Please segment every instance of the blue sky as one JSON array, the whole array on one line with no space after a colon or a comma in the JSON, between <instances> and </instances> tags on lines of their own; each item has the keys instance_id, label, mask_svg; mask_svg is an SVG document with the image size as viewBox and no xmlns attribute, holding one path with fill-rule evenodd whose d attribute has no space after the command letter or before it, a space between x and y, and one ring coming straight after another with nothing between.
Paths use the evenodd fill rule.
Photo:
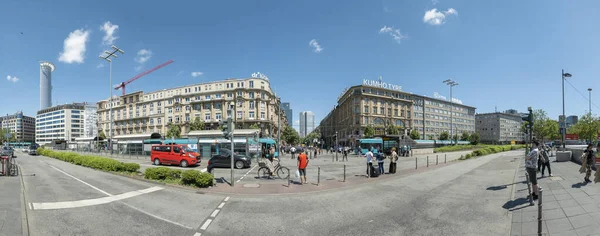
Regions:
<instances>
[{"instance_id":1,"label":"blue sky","mask_svg":"<svg viewBox=\"0 0 600 236\"><path fill-rule=\"evenodd\" d=\"M0 76L0 115L21 110L33 117L39 106L39 60L52 61L58 67L53 74L53 103L94 102L109 97L108 65L98 58L99 54L110 47L110 41L126 52L113 63L113 84L126 80L145 70L171 59L176 62L129 85L127 91L148 91L232 77L245 78L258 71L268 75L273 86L284 101L291 102L295 121L302 110L312 110L318 121L329 112L344 87L360 84L363 79L376 79L379 75L386 82L402 86L405 91L431 96L435 92L448 96L448 87L441 82L450 78L461 84L454 88L454 96L468 105L475 106L480 113L513 108L524 112L528 106L545 109L554 120L561 112L561 68L574 75L565 88L567 114L583 114L588 110L587 87L600 91L598 73L600 1L410 1L275 1L146 1L142 3L126 1L2 1L0 8ZM65 39L75 36L67 41L70 49L65 54ZM600 107L593 104L593 112L600 111ZM314 39L319 46L309 43Z\"/></svg>"}]
</instances>

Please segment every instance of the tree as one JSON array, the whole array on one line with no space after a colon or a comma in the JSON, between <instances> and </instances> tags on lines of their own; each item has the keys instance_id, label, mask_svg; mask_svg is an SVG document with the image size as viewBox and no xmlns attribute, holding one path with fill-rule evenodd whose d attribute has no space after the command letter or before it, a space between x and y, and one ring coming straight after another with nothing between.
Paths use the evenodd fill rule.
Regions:
<instances>
[{"instance_id":1,"label":"tree","mask_svg":"<svg viewBox=\"0 0 600 236\"><path fill-rule=\"evenodd\" d=\"M583 116L579 119L578 123L572 126L569 130L573 133L578 134L580 139L588 140L588 141L592 142L597 139L598 132L600 129L600 120L599 120L588 113Z\"/></svg>"},{"instance_id":2,"label":"tree","mask_svg":"<svg viewBox=\"0 0 600 236\"><path fill-rule=\"evenodd\" d=\"M429 140L434 140L434 135L430 134L427 135L428 139Z\"/></svg>"},{"instance_id":3,"label":"tree","mask_svg":"<svg viewBox=\"0 0 600 236\"><path fill-rule=\"evenodd\" d=\"M479 134L475 132L470 135L469 141L470 141L472 145L477 145L479 143L480 139L480 138Z\"/></svg>"},{"instance_id":4,"label":"tree","mask_svg":"<svg viewBox=\"0 0 600 236\"><path fill-rule=\"evenodd\" d=\"M470 136L468 132L464 131L463 132L460 139L462 141L468 141Z\"/></svg>"},{"instance_id":5,"label":"tree","mask_svg":"<svg viewBox=\"0 0 600 236\"><path fill-rule=\"evenodd\" d=\"M386 130L388 135L398 135L399 133L398 127L394 125L389 125Z\"/></svg>"},{"instance_id":6,"label":"tree","mask_svg":"<svg viewBox=\"0 0 600 236\"><path fill-rule=\"evenodd\" d=\"M449 138L449 133L446 131L444 131L440 133L439 140L448 140Z\"/></svg>"},{"instance_id":7,"label":"tree","mask_svg":"<svg viewBox=\"0 0 600 236\"><path fill-rule=\"evenodd\" d=\"M459 135L458 134L454 134L452 138L452 139L456 144L459 139Z\"/></svg>"},{"instance_id":8,"label":"tree","mask_svg":"<svg viewBox=\"0 0 600 236\"><path fill-rule=\"evenodd\" d=\"M420 133L416 130L412 130L409 135L411 139L415 140L419 140L421 137L420 138Z\"/></svg>"},{"instance_id":9,"label":"tree","mask_svg":"<svg viewBox=\"0 0 600 236\"><path fill-rule=\"evenodd\" d=\"M11 142L16 142L17 140L17 138L16 133L12 133L12 135L10 139L8 140Z\"/></svg>"},{"instance_id":10,"label":"tree","mask_svg":"<svg viewBox=\"0 0 600 236\"><path fill-rule=\"evenodd\" d=\"M370 125L364 128L364 137L367 138L372 138L374 135L374 131L375 133L374 128Z\"/></svg>"},{"instance_id":11,"label":"tree","mask_svg":"<svg viewBox=\"0 0 600 236\"><path fill-rule=\"evenodd\" d=\"M201 130L203 130L205 126L204 122L198 117L197 117L189 124L190 128L190 131Z\"/></svg>"},{"instance_id":12,"label":"tree","mask_svg":"<svg viewBox=\"0 0 600 236\"><path fill-rule=\"evenodd\" d=\"M296 130L290 126L286 126L283 130L282 134L281 135L281 139L283 140L288 144L294 145L299 143L300 142L300 138Z\"/></svg>"},{"instance_id":13,"label":"tree","mask_svg":"<svg viewBox=\"0 0 600 236\"><path fill-rule=\"evenodd\" d=\"M9 132L11 131L5 128L1 129L0 130L0 143L3 143L8 141L8 139L4 136L8 133L11 133Z\"/></svg>"},{"instance_id":14,"label":"tree","mask_svg":"<svg viewBox=\"0 0 600 236\"><path fill-rule=\"evenodd\" d=\"M260 129L258 125L259 124L253 124L249 126L249 129Z\"/></svg>"},{"instance_id":15,"label":"tree","mask_svg":"<svg viewBox=\"0 0 600 236\"><path fill-rule=\"evenodd\" d=\"M106 136L104 132L102 131L100 131L100 133L98 135L99 140L106 140Z\"/></svg>"},{"instance_id":16,"label":"tree","mask_svg":"<svg viewBox=\"0 0 600 236\"><path fill-rule=\"evenodd\" d=\"M559 138L560 137L559 132L559 126L558 122L554 120L549 119L545 121L545 123L543 131L544 139L549 140L555 140Z\"/></svg>"},{"instance_id":17,"label":"tree","mask_svg":"<svg viewBox=\"0 0 600 236\"><path fill-rule=\"evenodd\" d=\"M179 138L181 134L181 129L178 125L172 124L168 124L168 129L166 137L169 138Z\"/></svg>"}]
</instances>

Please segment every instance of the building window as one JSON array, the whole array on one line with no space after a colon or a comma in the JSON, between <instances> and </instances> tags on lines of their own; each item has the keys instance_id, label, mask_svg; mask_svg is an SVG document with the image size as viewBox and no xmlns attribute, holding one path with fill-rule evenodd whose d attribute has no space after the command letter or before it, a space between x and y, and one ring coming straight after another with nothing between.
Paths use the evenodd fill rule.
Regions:
<instances>
[{"instance_id":1,"label":"building window","mask_svg":"<svg viewBox=\"0 0 600 236\"><path fill-rule=\"evenodd\" d=\"M238 91L237 94L238 97L243 97L243 92L242 91Z\"/></svg>"},{"instance_id":2,"label":"building window","mask_svg":"<svg viewBox=\"0 0 600 236\"><path fill-rule=\"evenodd\" d=\"M191 110L191 106L187 105L186 107L186 111L190 111Z\"/></svg>"},{"instance_id":3,"label":"building window","mask_svg":"<svg viewBox=\"0 0 600 236\"><path fill-rule=\"evenodd\" d=\"M250 99L254 99L256 97L254 95L256 94L253 92L249 92L249 97Z\"/></svg>"},{"instance_id":4,"label":"building window","mask_svg":"<svg viewBox=\"0 0 600 236\"><path fill-rule=\"evenodd\" d=\"M199 111L201 110L201 105L199 104L195 104L194 106L194 110Z\"/></svg>"},{"instance_id":5,"label":"building window","mask_svg":"<svg viewBox=\"0 0 600 236\"><path fill-rule=\"evenodd\" d=\"M181 110L179 106L177 106L175 110L177 111L175 112L180 112L180 110Z\"/></svg>"},{"instance_id":6,"label":"building window","mask_svg":"<svg viewBox=\"0 0 600 236\"><path fill-rule=\"evenodd\" d=\"M205 103L204 106L205 111L206 110L210 110L211 108L211 104L209 103Z\"/></svg>"},{"instance_id":7,"label":"building window","mask_svg":"<svg viewBox=\"0 0 600 236\"><path fill-rule=\"evenodd\" d=\"M243 113L242 111L238 111L237 114L237 119L242 119Z\"/></svg>"},{"instance_id":8,"label":"building window","mask_svg":"<svg viewBox=\"0 0 600 236\"><path fill-rule=\"evenodd\" d=\"M177 116L175 118L176 123L179 123L180 122L180 118L181 117Z\"/></svg>"},{"instance_id":9,"label":"building window","mask_svg":"<svg viewBox=\"0 0 600 236\"><path fill-rule=\"evenodd\" d=\"M221 95L223 94L216 94L216 96L215 94L216 98L221 98Z\"/></svg>"},{"instance_id":10,"label":"building window","mask_svg":"<svg viewBox=\"0 0 600 236\"><path fill-rule=\"evenodd\" d=\"M369 113L369 107L368 106L364 106L364 113Z\"/></svg>"},{"instance_id":11,"label":"building window","mask_svg":"<svg viewBox=\"0 0 600 236\"><path fill-rule=\"evenodd\" d=\"M255 113L252 111L249 112L249 117L250 119L254 119L255 117Z\"/></svg>"},{"instance_id":12,"label":"building window","mask_svg":"<svg viewBox=\"0 0 600 236\"><path fill-rule=\"evenodd\" d=\"M232 98L233 97L233 93L228 93L227 96L228 98Z\"/></svg>"},{"instance_id":13,"label":"building window","mask_svg":"<svg viewBox=\"0 0 600 236\"><path fill-rule=\"evenodd\" d=\"M171 114L172 112L172 108L168 108L168 113Z\"/></svg>"},{"instance_id":14,"label":"building window","mask_svg":"<svg viewBox=\"0 0 600 236\"><path fill-rule=\"evenodd\" d=\"M210 113L206 113L205 116L205 120L208 121L212 118L211 117Z\"/></svg>"},{"instance_id":15,"label":"building window","mask_svg":"<svg viewBox=\"0 0 600 236\"><path fill-rule=\"evenodd\" d=\"M399 114L398 113L398 109L394 109L394 116L398 116Z\"/></svg>"},{"instance_id":16,"label":"building window","mask_svg":"<svg viewBox=\"0 0 600 236\"><path fill-rule=\"evenodd\" d=\"M249 107L250 109L254 109L255 107L255 102L253 101L249 101Z\"/></svg>"},{"instance_id":17,"label":"building window","mask_svg":"<svg viewBox=\"0 0 600 236\"><path fill-rule=\"evenodd\" d=\"M222 118L222 114L220 113L216 113L216 115L215 115L217 120L221 120Z\"/></svg>"},{"instance_id":18,"label":"building window","mask_svg":"<svg viewBox=\"0 0 600 236\"><path fill-rule=\"evenodd\" d=\"M380 114L385 115L385 108L381 107L380 110Z\"/></svg>"},{"instance_id":19,"label":"building window","mask_svg":"<svg viewBox=\"0 0 600 236\"><path fill-rule=\"evenodd\" d=\"M168 118L168 123L172 123L172 118L170 115Z\"/></svg>"},{"instance_id":20,"label":"building window","mask_svg":"<svg viewBox=\"0 0 600 236\"><path fill-rule=\"evenodd\" d=\"M189 122L190 121L190 117L188 113L185 117L185 120Z\"/></svg>"},{"instance_id":21,"label":"building window","mask_svg":"<svg viewBox=\"0 0 600 236\"><path fill-rule=\"evenodd\" d=\"M249 86L250 88L254 88L254 81L249 81Z\"/></svg>"},{"instance_id":22,"label":"building window","mask_svg":"<svg viewBox=\"0 0 600 236\"><path fill-rule=\"evenodd\" d=\"M261 119L265 119L265 112L261 112L260 117Z\"/></svg>"},{"instance_id":23,"label":"building window","mask_svg":"<svg viewBox=\"0 0 600 236\"><path fill-rule=\"evenodd\" d=\"M376 114L377 114L377 107L373 107L373 113Z\"/></svg>"},{"instance_id":24,"label":"building window","mask_svg":"<svg viewBox=\"0 0 600 236\"><path fill-rule=\"evenodd\" d=\"M206 95L205 98L206 100L210 100L211 96L210 95Z\"/></svg>"}]
</instances>

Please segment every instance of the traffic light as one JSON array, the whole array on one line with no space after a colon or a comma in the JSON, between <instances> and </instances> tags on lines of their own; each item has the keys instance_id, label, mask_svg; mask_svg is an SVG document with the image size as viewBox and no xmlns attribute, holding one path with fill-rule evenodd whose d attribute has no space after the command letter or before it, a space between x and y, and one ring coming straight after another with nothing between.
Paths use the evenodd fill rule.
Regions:
<instances>
[{"instance_id":1,"label":"traffic light","mask_svg":"<svg viewBox=\"0 0 600 236\"><path fill-rule=\"evenodd\" d=\"M221 127L223 133L223 137L227 139L229 139L230 135L230 131L229 130L231 126L231 122L228 121L230 120L220 120L219 123Z\"/></svg>"}]
</instances>

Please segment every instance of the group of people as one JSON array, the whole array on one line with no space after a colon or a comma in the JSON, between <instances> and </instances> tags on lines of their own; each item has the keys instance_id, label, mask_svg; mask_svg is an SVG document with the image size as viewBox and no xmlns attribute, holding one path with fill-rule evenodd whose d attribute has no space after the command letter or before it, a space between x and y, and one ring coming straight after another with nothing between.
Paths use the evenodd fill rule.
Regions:
<instances>
[{"instance_id":1,"label":"group of people","mask_svg":"<svg viewBox=\"0 0 600 236\"><path fill-rule=\"evenodd\" d=\"M541 167L541 177L543 178L545 173L545 169L547 166L549 176L552 176L550 165L549 154L550 148L546 145L541 145L536 141L532 141L532 150L530 151L525 159L525 163L526 171L529 177L529 180L532 185L533 190L532 197L534 200L538 200L538 192L539 192L537 180L537 173L539 173ZM598 143L597 150L593 151L593 145L589 144L580 158L581 158L582 165L580 169L580 173L585 173L584 182L587 183L593 182L590 179L592 171L592 167L596 164L596 156L600 150L600 143ZM595 182L600 182L600 174L597 170Z\"/></svg>"},{"instance_id":2,"label":"group of people","mask_svg":"<svg viewBox=\"0 0 600 236\"><path fill-rule=\"evenodd\" d=\"M396 147L391 149L390 155L386 156L380 152L373 148L369 148L365 155L367 162L367 176L371 176L375 177L381 174L385 174L384 162L386 158L390 158L390 164L388 170L390 174L395 174L396 170L396 162L398 161L399 157L396 151ZM378 166L377 173L373 167L373 161L377 161Z\"/></svg>"}]
</instances>

